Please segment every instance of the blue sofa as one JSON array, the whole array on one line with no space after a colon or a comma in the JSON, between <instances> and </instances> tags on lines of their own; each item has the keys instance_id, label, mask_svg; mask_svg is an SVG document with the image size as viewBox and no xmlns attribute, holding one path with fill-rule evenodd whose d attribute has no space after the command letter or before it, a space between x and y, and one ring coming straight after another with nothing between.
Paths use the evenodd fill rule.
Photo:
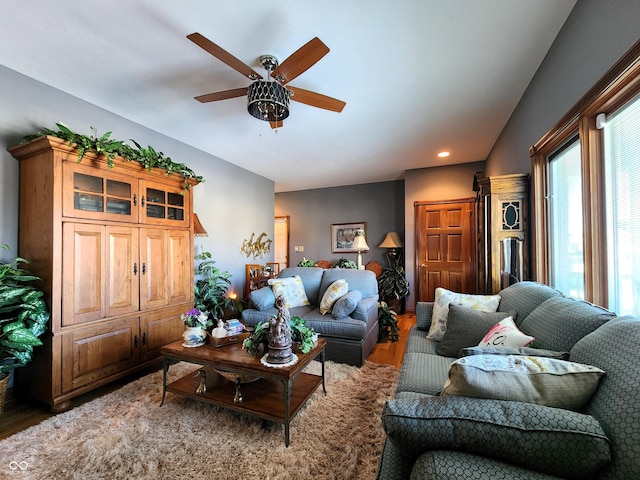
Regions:
<instances>
[{"instance_id":1,"label":"blue sofa","mask_svg":"<svg viewBox=\"0 0 640 480\"><path fill-rule=\"evenodd\" d=\"M517 401L438 395L448 377L449 366L456 358L436 355L437 343L426 339L433 309L433 303L421 302L416 305L417 324L410 333L395 398L386 403L381 420L387 435L378 473L379 480L404 479L491 479L528 480L561 478L640 479L640 316L616 317L613 313L594 305L568 298L552 288L533 282L521 282L502 290L498 311L514 313L516 324L522 332L535 337L534 348L518 352L533 355L536 349L570 353L568 359L573 362L595 366L604 371L594 394L582 409L577 411Z\"/></svg>"},{"instance_id":2,"label":"blue sofa","mask_svg":"<svg viewBox=\"0 0 640 480\"><path fill-rule=\"evenodd\" d=\"M313 328L327 342L325 359L361 367L378 340L378 286L375 274L367 270L346 269L334 268L326 269L315 267L292 267L282 270L278 277L287 277L300 276L307 297L312 305L289 308L290 315L302 317L307 325ZM347 316L336 318L330 313L322 315L319 310L319 305L324 294L331 284L340 279L346 279L349 291L358 290L362 295L362 299L358 301L353 311ZM266 286L251 292L250 297L252 308L242 310L242 320L246 325L253 326L262 321L266 321L278 313L274 305L275 299L270 286Z\"/></svg>"}]
</instances>

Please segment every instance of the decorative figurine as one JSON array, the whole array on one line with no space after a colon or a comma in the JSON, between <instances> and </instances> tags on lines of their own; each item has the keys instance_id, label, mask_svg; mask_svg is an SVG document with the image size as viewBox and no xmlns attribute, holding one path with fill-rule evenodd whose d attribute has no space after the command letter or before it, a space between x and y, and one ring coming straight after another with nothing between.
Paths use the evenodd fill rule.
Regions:
<instances>
[{"instance_id":1,"label":"decorative figurine","mask_svg":"<svg viewBox=\"0 0 640 480\"><path fill-rule=\"evenodd\" d=\"M224 327L224 323L222 319L218 319L217 323L217 327L212 330L212 337L217 338L223 338L227 336L227 331Z\"/></svg>"},{"instance_id":2,"label":"decorative figurine","mask_svg":"<svg viewBox=\"0 0 640 480\"><path fill-rule=\"evenodd\" d=\"M284 364L290 362L293 356L291 348L292 345L290 323L290 314L286 305L286 301L284 295L279 295L275 301L275 305L278 310L278 315L270 320L270 339L268 345L269 349L266 362L276 364Z\"/></svg>"}]
</instances>

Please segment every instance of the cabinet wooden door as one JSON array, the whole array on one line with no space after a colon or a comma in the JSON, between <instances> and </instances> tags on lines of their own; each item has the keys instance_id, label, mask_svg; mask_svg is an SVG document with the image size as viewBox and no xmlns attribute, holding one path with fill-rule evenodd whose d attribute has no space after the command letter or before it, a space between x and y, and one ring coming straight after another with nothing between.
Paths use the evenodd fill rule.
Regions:
<instances>
[{"instance_id":1,"label":"cabinet wooden door","mask_svg":"<svg viewBox=\"0 0 640 480\"><path fill-rule=\"evenodd\" d=\"M192 300L193 296L193 255L191 251L191 245L190 232L185 230L168 230L167 233L167 270L166 274L168 283L168 303L171 304Z\"/></svg>"},{"instance_id":2,"label":"cabinet wooden door","mask_svg":"<svg viewBox=\"0 0 640 480\"><path fill-rule=\"evenodd\" d=\"M473 293L475 288L475 255L473 226L474 222L474 202L444 203L416 205L417 248L418 272L418 301L433 301L435 296L435 289L440 286L457 292Z\"/></svg>"},{"instance_id":3,"label":"cabinet wooden door","mask_svg":"<svg viewBox=\"0 0 640 480\"><path fill-rule=\"evenodd\" d=\"M168 249L167 230L159 228L144 228L140 230L140 260L141 264L140 279L140 308L143 310L164 306L168 304L168 283L169 281L167 273L168 255Z\"/></svg>"},{"instance_id":4,"label":"cabinet wooden door","mask_svg":"<svg viewBox=\"0 0 640 480\"><path fill-rule=\"evenodd\" d=\"M140 319L141 342L140 343L140 362L158 357L162 346L181 338L185 328L180 319L180 314L192 308L192 304L188 303L174 307L170 307L150 314L142 315Z\"/></svg>"},{"instance_id":5,"label":"cabinet wooden door","mask_svg":"<svg viewBox=\"0 0 640 480\"><path fill-rule=\"evenodd\" d=\"M104 380L104 378L136 365L139 357L139 318L136 316L115 321L106 322L65 333L61 336L62 362L62 391L67 392L93 382Z\"/></svg>"},{"instance_id":6,"label":"cabinet wooden door","mask_svg":"<svg viewBox=\"0 0 640 480\"><path fill-rule=\"evenodd\" d=\"M140 275L139 256L139 228L120 226L107 226L106 231L107 242L105 268L106 272L106 288L107 316L121 315L134 312L139 310L139 279Z\"/></svg>"},{"instance_id":7,"label":"cabinet wooden door","mask_svg":"<svg viewBox=\"0 0 640 480\"><path fill-rule=\"evenodd\" d=\"M105 317L105 282L106 274L104 266L105 250L105 227L100 225L72 223L66 222L63 226L63 256L64 260L62 270L62 319L61 323L62 327L93 321Z\"/></svg>"}]
</instances>

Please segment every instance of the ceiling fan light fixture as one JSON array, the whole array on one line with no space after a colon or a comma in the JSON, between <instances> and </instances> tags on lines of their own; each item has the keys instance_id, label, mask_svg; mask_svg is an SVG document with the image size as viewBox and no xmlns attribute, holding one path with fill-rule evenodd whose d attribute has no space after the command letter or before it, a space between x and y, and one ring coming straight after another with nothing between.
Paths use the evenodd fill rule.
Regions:
<instances>
[{"instance_id":1,"label":"ceiling fan light fixture","mask_svg":"<svg viewBox=\"0 0 640 480\"><path fill-rule=\"evenodd\" d=\"M257 81L248 86L247 97L247 108L249 113L254 117L261 120L271 122L285 120L289 115L289 111L290 95L288 90L283 86L276 82L270 81Z\"/></svg>"}]
</instances>

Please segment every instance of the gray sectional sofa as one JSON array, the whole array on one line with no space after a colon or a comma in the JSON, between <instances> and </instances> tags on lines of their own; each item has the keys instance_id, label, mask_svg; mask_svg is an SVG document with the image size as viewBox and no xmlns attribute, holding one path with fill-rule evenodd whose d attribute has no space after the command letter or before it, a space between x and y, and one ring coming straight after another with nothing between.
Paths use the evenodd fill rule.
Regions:
<instances>
[{"instance_id":1,"label":"gray sectional sofa","mask_svg":"<svg viewBox=\"0 0 640 480\"><path fill-rule=\"evenodd\" d=\"M307 297L312 305L289 308L290 315L302 317L306 324L318 332L320 337L327 340L326 359L341 363L361 366L377 342L378 334L378 286L375 274L367 270L345 269L334 268L326 269L315 267L294 267L284 269L277 278L300 276ZM349 292L358 291L363 298L353 304L354 308L347 316L332 315L333 312L322 315L318 307L326 291L332 283L340 279L346 280ZM274 305L275 299L271 287L267 286L250 293L251 308L242 310L242 320L246 325L253 326L272 317L278 313Z\"/></svg>"},{"instance_id":2,"label":"gray sectional sofa","mask_svg":"<svg viewBox=\"0 0 640 480\"><path fill-rule=\"evenodd\" d=\"M568 298L552 288L532 282L520 282L502 290L498 312L515 313L515 322L522 332L535 337L532 349L518 349L512 353L551 355L548 351L569 353L568 361L597 367L604 372L591 399L578 411L518 401L438 395L448 377L449 366L456 358L437 355L438 343L426 339L433 308L433 303L418 303L416 307L417 324L410 333L395 398L386 402L382 419L387 436L378 474L380 480L403 479L497 479L522 480L561 478L584 479L640 479L640 317L634 316L616 318L614 314L597 306Z\"/></svg>"}]
</instances>

